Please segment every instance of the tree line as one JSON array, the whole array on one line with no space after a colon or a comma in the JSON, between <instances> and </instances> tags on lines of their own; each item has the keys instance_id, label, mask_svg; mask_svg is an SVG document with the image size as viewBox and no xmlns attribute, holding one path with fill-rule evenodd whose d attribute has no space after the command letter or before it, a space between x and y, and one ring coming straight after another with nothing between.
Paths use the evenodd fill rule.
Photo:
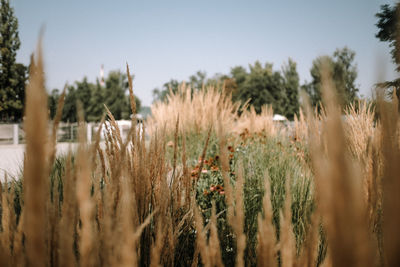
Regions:
<instances>
[{"instance_id":1,"label":"tree line","mask_svg":"<svg viewBox=\"0 0 400 267\"><path fill-rule=\"evenodd\" d=\"M10 7L8 0L0 0L0 80L0 120L5 122L16 121L20 121L23 116L25 93L25 86L28 76L28 69L25 65L16 62L17 51L20 47L21 43L19 38L18 27L18 20L14 15L14 11L12 7Z\"/></svg>"},{"instance_id":2,"label":"tree line","mask_svg":"<svg viewBox=\"0 0 400 267\"><path fill-rule=\"evenodd\" d=\"M261 106L265 104L270 104L276 113L280 113L291 119L298 112L299 102L299 90L303 89L308 94L313 105L318 106L321 99L321 68L326 65L331 73L343 106L356 99L359 89L355 82L357 75L357 68L354 62L355 52L346 47L337 50L331 55L318 57L313 62L310 70L311 81L300 84L295 62L290 59L284 64L280 70L275 70L271 63L262 63L258 61L246 68L241 66L233 67L229 74L221 74L208 77L205 72L199 72L189 77L188 82L194 90L198 90L205 86L212 85L216 86L224 84L226 91L231 94L233 100L244 103L249 100L257 112L260 112ZM21 45L18 32L18 21L8 0L0 0L0 122L18 122L23 120L25 89L26 83L29 77L29 66L16 62L17 51ZM98 121L105 110L102 104L106 104L117 120L129 118L129 102L126 95L127 87L127 78L125 74L119 71L111 71L108 76L103 87L99 82L91 83L85 78L67 87L62 121L76 122L76 104L79 100L83 105L86 120L93 121ZM389 44L393 61L396 65L396 70L400 72L400 46L398 37L400 6L400 1L392 5L382 5L376 14L378 31L375 36L381 41ZM153 90L154 100L165 100L169 90L177 91L179 85L182 81L172 79L161 87ZM400 78L390 81L386 81L376 86L388 88L388 93L395 91L400 99ZM60 90L54 88L49 95L49 109L50 117L54 116L56 104L60 95ZM136 98L138 108L141 102Z\"/></svg>"},{"instance_id":3,"label":"tree line","mask_svg":"<svg viewBox=\"0 0 400 267\"><path fill-rule=\"evenodd\" d=\"M109 72L103 86L97 78L96 83L91 83L85 76L81 81L77 81L72 85L66 86L66 92L62 117L62 121L67 122L77 122L77 104L79 101L82 105L86 121L100 121L105 111L104 103L114 116L116 120L125 119L129 119L131 115L131 111L129 99L127 92L129 87L127 75L119 70ZM49 106L50 117L53 118L56 112L58 100L61 94L60 89L53 89L49 96L48 102ZM137 111L139 111L141 106L141 101L135 95L135 99Z\"/></svg>"},{"instance_id":4,"label":"tree line","mask_svg":"<svg viewBox=\"0 0 400 267\"><path fill-rule=\"evenodd\" d=\"M292 119L299 109L299 91L302 89L308 94L312 104L316 106L320 105L321 99L321 72L323 68L328 68L331 74L341 100L343 106L353 102L357 97L357 93L359 89L355 82L357 77L357 69L354 60L355 56L355 52L348 48L344 47L335 51L331 56L326 55L317 57L313 62L310 72L312 80L301 85L297 69L296 62L289 58L283 65L280 70L275 70L272 63L268 63L263 64L257 60L254 64L250 64L248 69L242 66L237 66L232 68L229 74L218 74L208 78L205 72L199 71L190 77L185 83L189 84L193 90L199 90L204 87L213 86L223 86L226 92L230 94L233 101L239 101L243 104L248 103L253 106L256 112L261 112L261 107L266 104L271 105L275 113L285 115L288 119ZM165 101L169 92L177 92L179 85L184 81L179 81L173 79L163 85L161 89L157 88L153 90L153 95L156 101Z\"/></svg>"}]
</instances>

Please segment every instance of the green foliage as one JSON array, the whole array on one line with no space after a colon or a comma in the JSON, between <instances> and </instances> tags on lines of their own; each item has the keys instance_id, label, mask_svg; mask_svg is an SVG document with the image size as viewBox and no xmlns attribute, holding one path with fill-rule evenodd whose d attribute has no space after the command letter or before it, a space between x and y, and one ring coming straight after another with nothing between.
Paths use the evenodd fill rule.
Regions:
<instances>
[{"instance_id":1,"label":"green foliage","mask_svg":"<svg viewBox=\"0 0 400 267\"><path fill-rule=\"evenodd\" d=\"M297 71L296 64L293 60L289 58L288 63L283 65L282 72L283 77L286 91L286 99L284 111L285 109L285 114L289 120L294 118L294 114L298 114L299 108L299 91L300 85L298 72Z\"/></svg>"},{"instance_id":2,"label":"green foliage","mask_svg":"<svg viewBox=\"0 0 400 267\"><path fill-rule=\"evenodd\" d=\"M310 72L312 79L312 81L303 85L303 89L307 92L313 105L318 106L322 99L322 71L326 71L330 73L339 97L342 106L345 106L353 102L357 99L357 93L359 90L355 84L355 81L357 77L357 69L354 62L355 52L346 47L341 49L337 49L332 56L320 56L313 61Z\"/></svg>"},{"instance_id":3,"label":"green foliage","mask_svg":"<svg viewBox=\"0 0 400 267\"><path fill-rule=\"evenodd\" d=\"M54 117L56 113L58 101L59 101L60 93L58 89L53 89L48 97L48 102L49 114L50 118L54 118Z\"/></svg>"},{"instance_id":4,"label":"green foliage","mask_svg":"<svg viewBox=\"0 0 400 267\"><path fill-rule=\"evenodd\" d=\"M397 65L396 69L398 73L400 70L400 62L399 45L398 32L400 28L398 21L400 9L400 3L398 2L393 6L386 4L381 6L381 11L375 15L378 19L376 25L380 31L374 36L383 42L388 42L391 49L391 54L393 62ZM396 80L384 82L378 85L388 88L391 88L396 90L397 97L400 99L400 79L394 79ZM389 90L389 94L391 95L393 91Z\"/></svg>"},{"instance_id":5,"label":"green foliage","mask_svg":"<svg viewBox=\"0 0 400 267\"><path fill-rule=\"evenodd\" d=\"M18 32L18 23L17 19L14 15L14 10L10 6L8 0L1 0L0 3L0 60L0 120L7 121L18 121L22 120L25 94L25 83L27 79L27 69L24 65L16 63L16 53L20 46L20 42Z\"/></svg>"},{"instance_id":6,"label":"green foliage","mask_svg":"<svg viewBox=\"0 0 400 267\"><path fill-rule=\"evenodd\" d=\"M88 116L90 105L92 104L91 101L91 97L93 84L92 84L88 82L86 77L85 76L81 82L76 82L76 89L75 94L76 92L76 98L82 105L85 117L86 121Z\"/></svg>"},{"instance_id":7,"label":"green foliage","mask_svg":"<svg viewBox=\"0 0 400 267\"><path fill-rule=\"evenodd\" d=\"M249 66L249 72L243 66L237 66L232 68L229 75L221 74L217 74L210 78L208 78L205 72L198 71L195 75L190 76L186 84L190 84L192 91L199 90L212 86L221 89L223 88L225 93L231 96L233 101L238 101L243 104L247 102L255 108L256 112L260 112L263 105L267 104L272 105L275 113L282 114L291 119L292 119L299 109L298 95L299 85L299 76L296 68L296 64L293 60L289 59L287 64L284 65L282 71L274 71L270 62L263 65L258 61ZM165 101L170 91L176 93L181 82L175 80L171 80L163 85L162 89L157 88L153 90L153 96L155 101Z\"/></svg>"},{"instance_id":8,"label":"green foliage","mask_svg":"<svg viewBox=\"0 0 400 267\"><path fill-rule=\"evenodd\" d=\"M256 266L257 231L258 227L257 218L262 211L262 200L264 196L264 184L267 177L270 185L273 218L272 222L276 229L276 235L279 241L280 231L280 214L284 206L285 196L285 181L289 179L290 188L293 230L296 240L296 248L300 249L306 236L306 230L309 224L311 215L315 208L313 180L309 167L310 161L306 148L299 142L294 142L284 138L271 138L262 134L246 137L230 136L227 143L230 161L230 173L231 185L235 186L239 161L243 164L245 182L243 192L245 212L244 229L247 241L245 255L246 266ZM235 266L236 245L235 238L232 230L227 221L226 213L227 209L224 194L225 187L220 170L218 137L213 133L210 138L202 174L196 184L196 197L197 203L203 215L206 224L210 221L212 203L215 203L217 218L217 225L223 261L226 266ZM207 134L201 134L186 135L186 154L190 167L194 170L198 170L200 157ZM321 241L318 258L319 262L323 260L326 247L323 234L320 235ZM172 165L174 147L167 147L167 157ZM181 158L181 148L182 140L179 140L177 158ZM185 233L186 239L191 238L193 233ZM197 173L192 173L193 180L197 177Z\"/></svg>"},{"instance_id":9,"label":"green foliage","mask_svg":"<svg viewBox=\"0 0 400 267\"><path fill-rule=\"evenodd\" d=\"M68 86L66 94L62 118L62 121L69 122L77 122L77 101L81 102L83 107L86 121L99 121L105 111L104 106L105 103L117 120L130 118L131 110L128 93L128 80L126 75L119 71L112 71L109 74L105 82L105 87L102 87L98 81L94 84L89 82L85 76L82 81L77 81L74 85ZM60 93L58 89L54 89L49 96L49 110L51 118L53 118L55 114ZM140 111L141 103L139 99L135 96L136 106L137 113Z\"/></svg>"},{"instance_id":10,"label":"green foliage","mask_svg":"<svg viewBox=\"0 0 400 267\"><path fill-rule=\"evenodd\" d=\"M378 18L378 22L376 24L379 30L375 37L379 39L380 41L384 42L388 42L391 49L391 53L393 61L397 66L397 71L400 71L400 60L398 48L399 48L397 35L398 27L399 27L398 22L398 14L400 6L400 3L396 3L393 7L387 4L381 5L381 11L374 15Z\"/></svg>"},{"instance_id":11,"label":"green foliage","mask_svg":"<svg viewBox=\"0 0 400 267\"><path fill-rule=\"evenodd\" d=\"M164 84L161 89L157 88L153 89L152 93L153 93L154 102L155 101L164 101L166 100L169 93L171 91L174 93L178 92L179 83L177 80L173 79L172 78L169 82L165 83Z\"/></svg>"},{"instance_id":12,"label":"green foliage","mask_svg":"<svg viewBox=\"0 0 400 267\"><path fill-rule=\"evenodd\" d=\"M96 122L100 121L102 116L104 112L104 108L102 104L100 103L103 103L104 95L105 95L104 88L102 88L99 81L97 80L95 86L94 83L91 87L91 97L89 107L87 111L87 120L90 121L96 121Z\"/></svg>"},{"instance_id":13,"label":"green foliage","mask_svg":"<svg viewBox=\"0 0 400 267\"><path fill-rule=\"evenodd\" d=\"M130 111L130 107L128 99L126 95L128 88L128 80L126 74L119 71L111 71L108 76L105 82L105 94L107 97L103 99L105 104L114 116L116 120L125 119L129 119Z\"/></svg>"},{"instance_id":14,"label":"green foliage","mask_svg":"<svg viewBox=\"0 0 400 267\"><path fill-rule=\"evenodd\" d=\"M273 70L273 64L267 63L263 66L258 60L254 64L249 66L250 72L243 73L243 68L236 68L232 75L238 86L236 97L243 103L250 99L250 104L254 107L257 113L261 113L261 107L266 104L272 105L274 112L277 113L287 115L285 110L286 96L286 91L283 78L280 72ZM237 78L234 74L240 75Z\"/></svg>"},{"instance_id":15,"label":"green foliage","mask_svg":"<svg viewBox=\"0 0 400 267\"><path fill-rule=\"evenodd\" d=\"M76 122L77 120L77 106L76 108L77 101L76 94L76 90L74 86L68 86L67 91L65 98L64 108L62 114L62 120L66 122Z\"/></svg>"}]
</instances>

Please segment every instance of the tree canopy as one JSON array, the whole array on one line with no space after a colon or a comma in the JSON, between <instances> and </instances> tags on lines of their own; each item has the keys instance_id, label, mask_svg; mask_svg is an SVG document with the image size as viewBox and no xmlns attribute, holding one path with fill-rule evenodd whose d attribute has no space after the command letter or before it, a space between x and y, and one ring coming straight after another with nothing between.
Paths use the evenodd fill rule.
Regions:
<instances>
[{"instance_id":1,"label":"tree canopy","mask_svg":"<svg viewBox=\"0 0 400 267\"><path fill-rule=\"evenodd\" d=\"M296 64L293 60L289 59L287 64L284 65L281 71L273 69L273 65L269 63L262 64L258 60L254 64L250 64L248 70L244 67L240 66L233 67L229 74L216 74L212 77L208 78L205 72L199 71L190 76L188 80L183 82L191 85L192 90L201 90L209 86L213 86L218 88L223 87L225 93L232 96L232 100L241 102L243 104L247 102L255 108L256 112L260 112L263 105L268 104L272 106L275 113L279 113L291 118L298 112L299 105L298 100L299 80L299 76L296 68ZM165 101L170 91L177 92L179 85L184 81L172 80L164 84L161 90L157 88L153 90L153 95L156 101Z\"/></svg>"},{"instance_id":2,"label":"tree canopy","mask_svg":"<svg viewBox=\"0 0 400 267\"><path fill-rule=\"evenodd\" d=\"M313 105L316 106L320 104L322 97L321 93L322 83L322 72L324 69L330 73L339 97L341 101L342 106L346 106L356 100L359 89L355 83L357 76L357 67L354 62L355 52L346 47L336 50L331 57L326 55L317 57L313 62L310 71L312 79L310 83L305 83L302 87L308 94Z\"/></svg>"},{"instance_id":3,"label":"tree canopy","mask_svg":"<svg viewBox=\"0 0 400 267\"><path fill-rule=\"evenodd\" d=\"M16 57L17 51L20 47L20 41L18 33L18 20L14 15L14 11L12 7L10 7L8 0L1 0L0 3L0 79L0 119L3 121L20 121L23 117L23 113L25 93L25 83L27 79L27 68L22 64L18 64L16 61Z\"/></svg>"},{"instance_id":4,"label":"tree canopy","mask_svg":"<svg viewBox=\"0 0 400 267\"><path fill-rule=\"evenodd\" d=\"M374 36L383 42L388 42L391 49L391 56L393 61L396 65L396 71L399 72L400 70L400 51L399 34L400 26L399 22L400 14L400 1L393 6L386 4L381 6L380 12L376 13L376 17L378 18L378 22L376 24L379 32ZM391 81L387 81L378 85L388 88L394 88L396 91L397 97L400 98L400 78Z\"/></svg>"},{"instance_id":5,"label":"tree canopy","mask_svg":"<svg viewBox=\"0 0 400 267\"><path fill-rule=\"evenodd\" d=\"M120 71L111 71L105 81L105 87L101 86L98 80L94 83L89 82L85 76L82 81L78 81L67 87L63 112L62 121L69 122L77 122L77 101L81 102L83 107L86 121L100 121L101 118L105 111L104 104L105 104L114 116L116 120L125 119L130 119L131 111L129 100L127 93L128 87L128 76ZM50 116L54 117L58 100L60 93L59 89L54 89L49 96L49 106ZM141 104L140 100L135 96L137 112L140 110Z\"/></svg>"}]
</instances>

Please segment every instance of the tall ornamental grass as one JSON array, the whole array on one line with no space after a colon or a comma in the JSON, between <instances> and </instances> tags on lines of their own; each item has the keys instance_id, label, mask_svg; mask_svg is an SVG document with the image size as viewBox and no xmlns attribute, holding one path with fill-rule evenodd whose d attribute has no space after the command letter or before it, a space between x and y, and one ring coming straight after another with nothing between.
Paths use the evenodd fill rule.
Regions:
<instances>
[{"instance_id":1,"label":"tall ornamental grass","mask_svg":"<svg viewBox=\"0 0 400 267\"><path fill-rule=\"evenodd\" d=\"M397 97L390 104L381 97L378 101L379 119L374 121L375 111L368 106L350 107L346 112L348 119L343 119L329 71L323 72L323 115L317 115L306 103L296 122L292 134L272 122L272 111L266 108L259 116L250 109L237 116L238 106L222 93L212 89L193 92L184 85L178 94L171 94L166 103L158 103L153 108L153 116L145 127L137 129L135 119L127 138L123 139L113 115L107 110L92 144L87 143L82 108L79 112L79 146L76 154L70 153L57 159L55 135L63 106L64 93L60 99L53 128L49 129L40 44L30 71L30 80L26 92L25 128L26 148L22 178L16 181L6 176L1 184L0 266L257 266L400 266L400 214L400 175L399 117ZM131 79L129 89L132 112L136 110ZM100 142L100 134L104 127L105 142Z\"/></svg>"}]
</instances>

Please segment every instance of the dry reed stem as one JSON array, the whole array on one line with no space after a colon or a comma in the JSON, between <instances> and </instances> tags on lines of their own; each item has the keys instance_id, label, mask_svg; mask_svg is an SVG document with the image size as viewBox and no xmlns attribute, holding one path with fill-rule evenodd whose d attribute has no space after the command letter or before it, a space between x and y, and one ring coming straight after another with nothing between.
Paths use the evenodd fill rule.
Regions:
<instances>
[{"instance_id":1,"label":"dry reed stem","mask_svg":"<svg viewBox=\"0 0 400 267\"><path fill-rule=\"evenodd\" d=\"M172 183L174 185L176 185L172 187L175 189L177 182L176 180L175 182L175 176L177 164L177 158L178 140L179 122L179 114L176 121L176 125L174 135L174 141L173 164L173 171L172 173L170 187Z\"/></svg>"},{"instance_id":2,"label":"dry reed stem","mask_svg":"<svg viewBox=\"0 0 400 267\"><path fill-rule=\"evenodd\" d=\"M151 256L150 267L160 267L160 261L162 252L162 248L164 240L164 236L162 228L161 220L159 219L157 224L156 231L155 243L152 245L151 250Z\"/></svg>"},{"instance_id":3,"label":"dry reed stem","mask_svg":"<svg viewBox=\"0 0 400 267\"><path fill-rule=\"evenodd\" d=\"M78 134L79 140L79 145L77 157L77 174L76 195L78 203L79 212L81 224L81 231L79 243L80 263L81 266L95 266L95 261L93 247L95 237L93 232L94 204L90 194L92 184L91 179L91 162L88 148L86 146L86 134L82 107L78 108L79 126L79 130Z\"/></svg>"},{"instance_id":4,"label":"dry reed stem","mask_svg":"<svg viewBox=\"0 0 400 267\"><path fill-rule=\"evenodd\" d=\"M308 138L308 128L307 124L302 107L299 111L299 115L298 117L296 113L294 116L294 137L299 141L307 142Z\"/></svg>"},{"instance_id":5,"label":"dry reed stem","mask_svg":"<svg viewBox=\"0 0 400 267\"><path fill-rule=\"evenodd\" d=\"M212 264L212 266L223 266L220 243L218 238L217 219L215 203L215 202L213 201L212 205L210 221L209 223L210 225L210 234L208 246L209 250L209 256L211 260Z\"/></svg>"},{"instance_id":6,"label":"dry reed stem","mask_svg":"<svg viewBox=\"0 0 400 267\"><path fill-rule=\"evenodd\" d=\"M229 175L230 169L228 155L226 135L222 123L218 123L217 134L218 134L219 144L219 148L221 168L221 172L223 179L225 194L225 200L227 208L227 217L229 221L233 216L233 209L232 211L234 197L233 195L233 191Z\"/></svg>"},{"instance_id":7,"label":"dry reed stem","mask_svg":"<svg viewBox=\"0 0 400 267\"><path fill-rule=\"evenodd\" d=\"M323 99L327 109L327 115L325 120L324 131L325 154L323 147L316 142L311 142L311 154L315 171L318 206L326 222L327 232L329 243L329 249L334 266L368 266L372 264L370 246L366 221L365 208L363 204L360 183L360 173L356 171L347 155L344 132L342 127L340 111L334 90L333 84L329 73L326 70L322 73L323 77Z\"/></svg>"},{"instance_id":8,"label":"dry reed stem","mask_svg":"<svg viewBox=\"0 0 400 267\"><path fill-rule=\"evenodd\" d=\"M11 255L11 240L12 242L11 234L13 233L11 228L10 215L12 212L10 209L9 197L8 187L7 174L5 174L4 192L1 192L1 208L2 206L1 221L2 231L0 235L0 238L1 246L3 249L4 254L8 256ZM3 188L1 188L1 191L3 191Z\"/></svg>"},{"instance_id":9,"label":"dry reed stem","mask_svg":"<svg viewBox=\"0 0 400 267\"><path fill-rule=\"evenodd\" d=\"M74 253L74 239L73 237L75 233L77 223L76 208L77 210L76 197L76 176L73 174L72 169L71 154L69 153L67 157L65 168L64 184L63 189L63 201L61 209L62 210L61 214L60 227L61 231L59 232L60 248L59 262L58 265L62 267L76 266L76 259Z\"/></svg>"},{"instance_id":10,"label":"dry reed stem","mask_svg":"<svg viewBox=\"0 0 400 267\"><path fill-rule=\"evenodd\" d=\"M103 125L105 121L105 114L103 114L101 118L99 126L97 131L95 135L94 141L91 149L90 154L92 157L92 166L95 167L96 165L96 151L100 150L100 146L99 148L101 138L101 134Z\"/></svg>"},{"instance_id":11,"label":"dry reed stem","mask_svg":"<svg viewBox=\"0 0 400 267\"><path fill-rule=\"evenodd\" d=\"M183 172L182 176L183 182L183 187L185 195L185 196L182 201L187 205L190 205L190 201L191 183L191 177L190 177L188 168L187 164L186 145L186 136L184 132L182 130L181 134L182 140L182 158Z\"/></svg>"},{"instance_id":12,"label":"dry reed stem","mask_svg":"<svg viewBox=\"0 0 400 267\"><path fill-rule=\"evenodd\" d=\"M131 78L129 67L127 62L126 67L127 72L129 87L129 92L130 100L131 110L133 115L132 120L133 120L136 113L136 105L135 98L133 92L133 87L132 76Z\"/></svg>"},{"instance_id":13,"label":"dry reed stem","mask_svg":"<svg viewBox=\"0 0 400 267\"><path fill-rule=\"evenodd\" d=\"M281 252L282 267L290 267L295 265L296 259L296 242L293 231L292 222L291 202L290 183L290 179L288 176L285 181L285 198L283 215L280 216L281 228L279 247Z\"/></svg>"},{"instance_id":14,"label":"dry reed stem","mask_svg":"<svg viewBox=\"0 0 400 267\"><path fill-rule=\"evenodd\" d=\"M244 175L243 164L240 160L237 172L238 174L234 192L235 206L230 208L234 210L235 218L233 217L228 218L229 222L233 229L236 237L237 248L236 257L236 261L235 265L240 267L244 266L244 253L246 246L246 236L244 233L244 201L243 197Z\"/></svg>"},{"instance_id":15,"label":"dry reed stem","mask_svg":"<svg viewBox=\"0 0 400 267\"><path fill-rule=\"evenodd\" d=\"M104 105L106 112L110 119L111 127L112 125L111 131L116 135L112 135L112 137L117 138L118 142L118 144L122 146L123 142L122 141L120 130L116 121L114 117L106 105Z\"/></svg>"},{"instance_id":16,"label":"dry reed stem","mask_svg":"<svg viewBox=\"0 0 400 267\"><path fill-rule=\"evenodd\" d=\"M49 151L50 149L49 156L49 166L52 166L55 158L56 153L57 133L58 127L62 117L62 112L63 110L65 97L66 93L67 85L65 85L63 90L59 98L56 111L56 114L54 118L53 123L52 132L50 142L51 140Z\"/></svg>"},{"instance_id":17,"label":"dry reed stem","mask_svg":"<svg viewBox=\"0 0 400 267\"><path fill-rule=\"evenodd\" d=\"M318 216L317 212L313 212L311 216L310 223L308 226L306 235L299 257L298 262L298 266L305 266L310 267L315 266L317 260L318 244L319 225L318 222L319 214Z\"/></svg>"},{"instance_id":18,"label":"dry reed stem","mask_svg":"<svg viewBox=\"0 0 400 267\"><path fill-rule=\"evenodd\" d=\"M244 109L243 113L236 120L233 132L240 134L247 130L251 133L259 133L263 132L270 136L275 136L279 133L278 129L273 120L273 112L272 107L268 105L261 106L261 114L257 114L253 106L250 106L250 109Z\"/></svg>"},{"instance_id":19,"label":"dry reed stem","mask_svg":"<svg viewBox=\"0 0 400 267\"><path fill-rule=\"evenodd\" d=\"M157 102L152 105L152 115L147 119L147 123L150 135L163 125L167 125L166 132L167 136L173 136L175 121L178 115L180 116L180 128L186 132L193 132L198 133L207 131L211 124L215 128L218 122L217 118L221 118L225 128L230 130L234 123L239 104L232 102L229 96L224 96L216 88L207 88L204 90L193 90L184 83L179 86L178 92L174 93L171 91L167 97L167 101L163 102Z\"/></svg>"},{"instance_id":20,"label":"dry reed stem","mask_svg":"<svg viewBox=\"0 0 400 267\"><path fill-rule=\"evenodd\" d=\"M211 267L211 259L209 253L209 249L207 245L207 241L206 234L204 230L204 224L202 216L199 211L197 205L193 206L196 231L196 246L200 253L203 265L207 267Z\"/></svg>"},{"instance_id":21,"label":"dry reed stem","mask_svg":"<svg viewBox=\"0 0 400 267\"><path fill-rule=\"evenodd\" d=\"M271 200L271 192L270 187L269 176L267 172L266 172L264 180L264 195L262 204L263 208L263 212L264 216L260 213L258 216L257 249L257 262L258 266L264 267L271 266L277 266L277 259L276 255L277 251L276 247L277 243L276 236L276 232L274 227L272 223L272 216L273 214Z\"/></svg>"},{"instance_id":22,"label":"dry reed stem","mask_svg":"<svg viewBox=\"0 0 400 267\"><path fill-rule=\"evenodd\" d=\"M212 126L210 126L208 131L207 136L200 159L201 160L197 177L196 181L199 180L199 179L201 175L205 157L209 142L211 134L212 128Z\"/></svg>"},{"instance_id":23,"label":"dry reed stem","mask_svg":"<svg viewBox=\"0 0 400 267\"><path fill-rule=\"evenodd\" d=\"M39 41L36 57L36 61L32 65L30 71L30 80L26 90L25 126L26 140L26 158L24 166L24 207L25 211L24 222L27 262L31 266L43 266L43 264L48 263L46 252L47 251L46 244L47 236L46 232L47 218L46 206L49 189L47 176L48 172L48 161L47 163L48 152L46 148L48 140L48 126L47 95L44 86L43 66L42 59L41 42Z\"/></svg>"},{"instance_id":24,"label":"dry reed stem","mask_svg":"<svg viewBox=\"0 0 400 267\"><path fill-rule=\"evenodd\" d=\"M400 217L399 213L400 207L400 196L399 192L400 186L400 165L399 126L398 99L394 92L391 105L384 104L383 99L379 99L378 106L382 115L382 148L384 168L382 182L383 180L383 193L384 191L383 206L384 215L383 224L384 250L385 262L386 266L396 266L400 265L400 257L399 253L400 247L400 232L399 228L400 222Z\"/></svg>"},{"instance_id":25,"label":"dry reed stem","mask_svg":"<svg viewBox=\"0 0 400 267\"><path fill-rule=\"evenodd\" d=\"M120 237L121 245L119 249L121 256L120 262L117 261L117 266L137 266L138 262L138 258L136 246L137 238L134 237L134 225L133 220L135 204L134 199L131 195L131 191L132 189L127 179L127 173L124 171L121 177L122 189L121 204L119 210L118 216L121 223L120 229ZM126 161L124 160L123 164L126 164Z\"/></svg>"},{"instance_id":26,"label":"dry reed stem","mask_svg":"<svg viewBox=\"0 0 400 267\"><path fill-rule=\"evenodd\" d=\"M23 229L24 223L23 225L24 219L24 210L21 210L20 218L19 221L14 238L13 256L12 259L12 266L23 266L24 264L24 256L26 252L24 251L23 242Z\"/></svg>"}]
</instances>

